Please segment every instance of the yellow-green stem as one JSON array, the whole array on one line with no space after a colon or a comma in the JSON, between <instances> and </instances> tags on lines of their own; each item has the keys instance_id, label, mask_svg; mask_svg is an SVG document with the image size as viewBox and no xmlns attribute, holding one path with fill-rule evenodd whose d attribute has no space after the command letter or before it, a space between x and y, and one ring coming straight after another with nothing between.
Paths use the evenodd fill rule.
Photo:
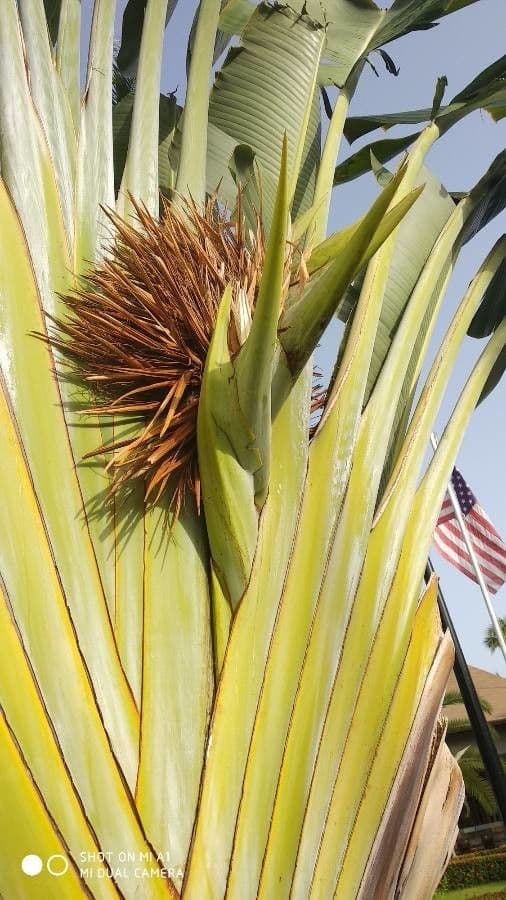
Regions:
<instances>
[{"instance_id":1,"label":"yellow-green stem","mask_svg":"<svg viewBox=\"0 0 506 900\"><path fill-rule=\"evenodd\" d=\"M202 204L205 197L205 187L207 144L206 135L209 100L209 78L213 62L214 45L220 10L220 0L201 0L188 80L185 108L182 126L181 152L176 183L176 193L181 196L190 196L198 204Z\"/></svg>"},{"instance_id":2,"label":"yellow-green stem","mask_svg":"<svg viewBox=\"0 0 506 900\"><path fill-rule=\"evenodd\" d=\"M324 239L326 235L335 166L341 143L344 126L347 116L352 92L345 87L340 90L330 122L324 145L315 188L314 203L318 208L313 227L313 241L316 246Z\"/></svg>"}]
</instances>

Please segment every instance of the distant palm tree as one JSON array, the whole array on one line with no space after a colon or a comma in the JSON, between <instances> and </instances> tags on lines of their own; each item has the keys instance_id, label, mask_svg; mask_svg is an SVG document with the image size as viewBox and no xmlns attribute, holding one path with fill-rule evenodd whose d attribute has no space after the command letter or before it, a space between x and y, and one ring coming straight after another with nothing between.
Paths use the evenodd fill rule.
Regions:
<instances>
[{"instance_id":1,"label":"distant palm tree","mask_svg":"<svg viewBox=\"0 0 506 900\"><path fill-rule=\"evenodd\" d=\"M497 807L494 794L490 784L483 774L484 765L481 755L477 747L469 745L455 754L463 776L466 799L465 804L468 812L468 800L473 799L487 815L491 815L496 811ZM448 721L447 733L451 734L460 733L464 731L471 731L471 724L467 716ZM464 703L460 691L451 691L446 694L443 701L443 707ZM485 699L478 698L482 709L486 713L490 713L491 707ZM506 624L506 620L502 621Z\"/></svg>"},{"instance_id":2,"label":"distant palm tree","mask_svg":"<svg viewBox=\"0 0 506 900\"><path fill-rule=\"evenodd\" d=\"M499 643L495 632L493 627L489 626L485 633L484 643L487 648L492 652L493 652L499 647ZM506 618L500 617L498 620L501 631L506 640Z\"/></svg>"},{"instance_id":3,"label":"distant palm tree","mask_svg":"<svg viewBox=\"0 0 506 900\"><path fill-rule=\"evenodd\" d=\"M459 764L463 777L465 789L465 811L469 814L469 800L472 799L478 804L487 815L492 815L497 811L497 806L494 794L490 784L487 779L483 776L483 762L479 751L476 747L468 746L456 754L456 758Z\"/></svg>"}]
</instances>

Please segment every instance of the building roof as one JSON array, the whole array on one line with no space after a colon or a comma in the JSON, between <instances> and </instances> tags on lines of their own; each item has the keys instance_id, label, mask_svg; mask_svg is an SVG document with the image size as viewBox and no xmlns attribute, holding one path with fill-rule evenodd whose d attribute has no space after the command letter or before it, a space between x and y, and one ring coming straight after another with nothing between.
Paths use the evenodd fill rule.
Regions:
<instances>
[{"instance_id":1,"label":"building roof","mask_svg":"<svg viewBox=\"0 0 506 900\"><path fill-rule=\"evenodd\" d=\"M487 702L492 711L484 716L490 723L495 724L506 722L506 679L477 667L469 666L472 679L479 697ZM464 704L456 704L443 707L443 715L450 720L467 718L467 713ZM453 671L447 685L447 691L458 691L458 686Z\"/></svg>"}]
</instances>

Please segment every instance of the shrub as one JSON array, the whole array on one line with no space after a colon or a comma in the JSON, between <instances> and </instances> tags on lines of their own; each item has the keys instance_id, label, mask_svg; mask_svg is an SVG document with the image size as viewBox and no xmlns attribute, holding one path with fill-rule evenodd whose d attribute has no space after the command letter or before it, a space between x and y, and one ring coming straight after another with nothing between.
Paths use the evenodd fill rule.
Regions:
<instances>
[{"instance_id":1,"label":"shrub","mask_svg":"<svg viewBox=\"0 0 506 900\"><path fill-rule=\"evenodd\" d=\"M502 881L506 879L506 849L467 854L452 858L437 890L444 891L459 889L492 882Z\"/></svg>"}]
</instances>

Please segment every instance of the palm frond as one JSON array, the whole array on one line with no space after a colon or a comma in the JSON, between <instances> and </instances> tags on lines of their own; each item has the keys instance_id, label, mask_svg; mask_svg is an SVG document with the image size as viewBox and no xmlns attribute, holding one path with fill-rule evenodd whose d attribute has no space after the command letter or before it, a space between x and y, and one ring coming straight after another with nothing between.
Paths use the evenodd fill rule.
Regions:
<instances>
[{"instance_id":1,"label":"palm frond","mask_svg":"<svg viewBox=\"0 0 506 900\"><path fill-rule=\"evenodd\" d=\"M494 794L491 786L489 782L483 775L483 762L480 754L476 747L468 747L464 753L459 758L459 765L463 776L466 795L466 799L471 799L478 803L483 810L488 815L493 815L497 810L497 806Z\"/></svg>"},{"instance_id":2,"label":"palm frond","mask_svg":"<svg viewBox=\"0 0 506 900\"><path fill-rule=\"evenodd\" d=\"M492 652L499 648L499 643L494 628L490 625L485 632L484 643L487 648ZM502 633L506 640L506 617L499 617L498 622Z\"/></svg>"},{"instance_id":3,"label":"palm frond","mask_svg":"<svg viewBox=\"0 0 506 900\"><path fill-rule=\"evenodd\" d=\"M112 85L112 100L114 106L127 96L135 92L135 87L136 79L134 75L128 75L118 66L116 58L113 62Z\"/></svg>"}]
</instances>

